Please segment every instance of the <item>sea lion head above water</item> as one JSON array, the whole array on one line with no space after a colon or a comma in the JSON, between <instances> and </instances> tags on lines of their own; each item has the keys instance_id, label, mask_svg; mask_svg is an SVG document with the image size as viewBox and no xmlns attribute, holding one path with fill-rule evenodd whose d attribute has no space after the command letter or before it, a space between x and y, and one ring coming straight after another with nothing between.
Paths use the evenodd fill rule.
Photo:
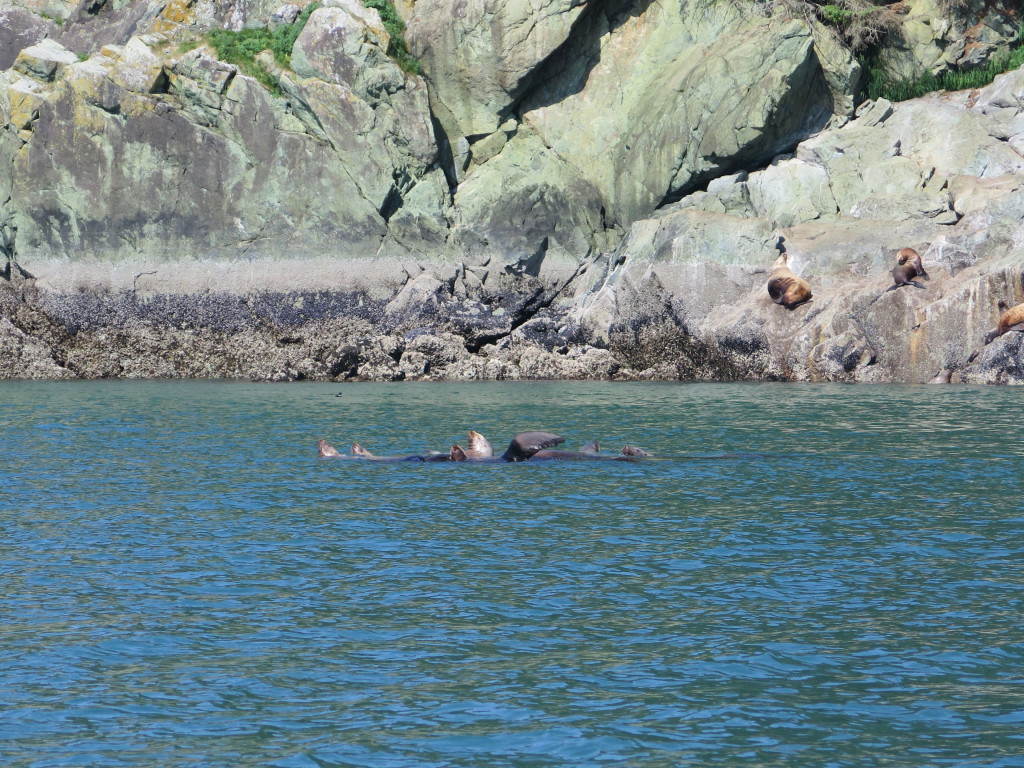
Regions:
<instances>
[{"instance_id":1,"label":"sea lion head above water","mask_svg":"<svg viewBox=\"0 0 1024 768\"><path fill-rule=\"evenodd\" d=\"M375 456L370 452L357 443L353 443L351 449L353 455L364 458L374 458Z\"/></svg>"},{"instance_id":2,"label":"sea lion head above water","mask_svg":"<svg viewBox=\"0 0 1024 768\"><path fill-rule=\"evenodd\" d=\"M491 458L493 455L493 448L483 435L473 430L468 430L468 447L464 452L465 458Z\"/></svg>"},{"instance_id":3,"label":"sea lion head above water","mask_svg":"<svg viewBox=\"0 0 1024 768\"><path fill-rule=\"evenodd\" d=\"M635 457L651 457L653 454L637 446L627 445L621 449L621 455Z\"/></svg>"},{"instance_id":4,"label":"sea lion head above water","mask_svg":"<svg viewBox=\"0 0 1024 768\"><path fill-rule=\"evenodd\" d=\"M317 443L318 451L319 456L323 458L336 458L341 456L339 451L322 439L319 439Z\"/></svg>"}]
</instances>

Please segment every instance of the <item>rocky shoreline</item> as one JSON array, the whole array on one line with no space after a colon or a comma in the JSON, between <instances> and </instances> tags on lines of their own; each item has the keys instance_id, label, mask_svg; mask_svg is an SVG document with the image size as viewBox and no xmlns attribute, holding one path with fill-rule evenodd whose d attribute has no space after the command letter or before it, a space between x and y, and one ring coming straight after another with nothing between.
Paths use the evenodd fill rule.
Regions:
<instances>
[{"instance_id":1,"label":"rocky shoreline","mask_svg":"<svg viewBox=\"0 0 1024 768\"><path fill-rule=\"evenodd\" d=\"M206 48L179 44L222 22L222 8L189 2L76 7L59 28L22 9L3 18L24 20L9 69L0 75L0 318L0 378L210 377L278 381L529 379L764 380L923 383L947 369L955 383L1024 384L1024 338L1012 332L983 345L998 319L997 302L1024 303L1024 71L1007 73L983 89L853 107L859 65L815 21L775 14L697 18L685 4L551 2L528 38L514 38L523 20L473 4L446 33L435 29L450 3L422 0L406 10L412 49L425 64L424 77L402 73L383 53L388 43L378 15L346 0L334 0L312 14L275 95ZM782 235L795 273L811 283L814 299L789 311L771 302L765 284ZM919 250L931 279L923 287L888 291L897 250ZM504 49L464 49L485 22L510 34L485 40ZM251 4L253 18L274 10Z\"/></svg>"}]
</instances>

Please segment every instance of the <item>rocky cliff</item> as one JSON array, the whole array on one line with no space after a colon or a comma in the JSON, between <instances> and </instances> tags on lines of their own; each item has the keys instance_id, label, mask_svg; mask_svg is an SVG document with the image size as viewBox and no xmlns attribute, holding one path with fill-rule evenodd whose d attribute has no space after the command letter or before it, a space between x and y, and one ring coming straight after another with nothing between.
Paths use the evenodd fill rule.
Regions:
<instances>
[{"instance_id":1,"label":"rocky cliff","mask_svg":"<svg viewBox=\"0 0 1024 768\"><path fill-rule=\"evenodd\" d=\"M217 57L208 31L290 24L300 6L217 0L0 1L0 377L209 376L278 380L581 377L921 382L948 368L954 381L1024 383L1021 333L982 342L998 318L997 301L1023 302L1024 71L1008 73L984 89L902 102L856 102L861 71L847 44L803 5L661 0L422 0L400 7L422 74L409 74L387 56L393 40L379 13L353 0L327 0L309 15L285 65L267 51L256 55L267 85ZM887 66L952 66L1006 43L1008 15L963 6L948 26L933 12L930 37L904 18ZM765 286L781 235L792 270L812 283L813 300L789 311L771 302ZM890 291L894 253L905 246L921 252L930 280Z\"/></svg>"}]
</instances>

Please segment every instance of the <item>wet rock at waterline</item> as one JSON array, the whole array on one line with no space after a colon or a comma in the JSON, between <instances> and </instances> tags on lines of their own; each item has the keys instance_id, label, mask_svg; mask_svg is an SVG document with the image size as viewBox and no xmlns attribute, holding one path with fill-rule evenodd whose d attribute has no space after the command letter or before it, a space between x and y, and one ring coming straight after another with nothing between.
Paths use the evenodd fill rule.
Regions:
<instances>
[{"instance_id":1,"label":"wet rock at waterline","mask_svg":"<svg viewBox=\"0 0 1024 768\"><path fill-rule=\"evenodd\" d=\"M546 6L468 6L423 59L423 77L402 71L387 55L389 35L377 14L346 0L333 0L311 16L285 69L263 54L277 86L270 90L202 45L190 51L179 42L209 23L232 26L186 2L179 12L142 5L131 19L111 7L110 39L87 51L75 46L102 40L102 14L74 18L44 41L21 23L17 45L29 41L0 76L0 377L219 376L274 380L580 378L769 379L924 382L948 368L953 382L1021 383L1015 334L999 338L968 363L998 319L997 303L1023 301L1024 74L1011 72L984 89L893 104L881 100L852 108L858 66L817 23L726 12L712 19L692 15L686 3L552 3ZM779 234L785 236L791 270L813 285L813 300L786 311L764 291ZM917 249L931 278L922 289L887 291L897 250ZM441 0L405 9L414 52L443 7Z\"/></svg>"}]
</instances>

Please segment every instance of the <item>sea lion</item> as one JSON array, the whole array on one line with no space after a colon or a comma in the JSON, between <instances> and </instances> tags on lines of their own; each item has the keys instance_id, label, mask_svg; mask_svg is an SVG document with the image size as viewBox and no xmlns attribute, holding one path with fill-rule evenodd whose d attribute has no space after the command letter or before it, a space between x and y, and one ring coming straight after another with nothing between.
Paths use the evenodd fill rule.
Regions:
<instances>
[{"instance_id":1,"label":"sea lion","mask_svg":"<svg viewBox=\"0 0 1024 768\"><path fill-rule=\"evenodd\" d=\"M1011 331L1024 332L1024 303L1010 307L1004 300L1000 299L997 304L997 308L1001 312L996 328L985 334L983 346L988 345L1000 336ZM968 358L967 362L972 363L980 354L983 348L977 348Z\"/></svg>"},{"instance_id":2,"label":"sea lion","mask_svg":"<svg viewBox=\"0 0 1024 768\"><path fill-rule=\"evenodd\" d=\"M788 266L788 254L780 247L782 252L770 269L767 290L773 302L791 310L798 306L811 300L812 296L811 287L807 281L795 275Z\"/></svg>"},{"instance_id":3,"label":"sea lion","mask_svg":"<svg viewBox=\"0 0 1024 768\"><path fill-rule=\"evenodd\" d=\"M532 457L537 460L632 460L636 458L651 457L652 454L636 446L625 445L619 455L600 454L599 449L599 442L595 440L588 443L578 451L554 450L540 450Z\"/></svg>"},{"instance_id":4,"label":"sea lion","mask_svg":"<svg viewBox=\"0 0 1024 768\"><path fill-rule=\"evenodd\" d=\"M924 285L913 279L919 276L929 280L928 275L923 266L920 254L912 248L902 248L897 253L897 266L893 268L892 273L894 284L886 290L891 291L903 286L910 285L924 289Z\"/></svg>"},{"instance_id":5,"label":"sea lion","mask_svg":"<svg viewBox=\"0 0 1024 768\"><path fill-rule=\"evenodd\" d=\"M944 368L938 372L936 376L929 380L928 384L950 384L953 370L949 368Z\"/></svg>"},{"instance_id":6,"label":"sea lion","mask_svg":"<svg viewBox=\"0 0 1024 768\"><path fill-rule=\"evenodd\" d=\"M351 450L353 457L365 460L384 462L432 462L449 461L451 456L451 452L447 453L434 452L424 455L417 454L396 456L377 456L366 449L357 443L353 443Z\"/></svg>"},{"instance_id":7,"label":"sea lion","mask_svg":"<svg viewBox=\"0 0 1024 768\"><path fill-rule=\"evenodd\" d=\"M985 338L985 344L989 344L996 338L1012 330L1020 332L1024 332L1024 303L1009 307L1005 300L1000 300L997 305L1001 313L998 321L997 328L987 334Z\"/></svg>"},{"instance_id":8,"label":"sea lion","mask_svg":"<svg viewBox=\"0 0 1024 768\"><path fill-rule=\"evenodd\" d=\"M505 453L499 458L507 462L519 462L528 460L536 455L540 451L565 442L564 438L552 433L532 431L516 434Z\"/></svg>"},{"instance_id":9,"label":"sea lion","mask_svg":"<svg viewBox=\"0 0 1024 768\"><path fill-rule=\"evenodd\" d=\"M474 459L493 458L493 448L483 435L473 430L468 430L468 447L464 452L466 458Z\"/></svg>"},{"instance_id":10,"label":"sea lion","mask_svg":"<svg viewBox=\"0 0 1024 768\"><path fill-rule=\"evenodd\" d=\"M318 449L318 455L322 458L337 458L342 456L342 454L324 440L319 438L317 445Z\"/></svg>"},{"instance_id":11,"label":"sea lion","mask_svg":"<svg viewBox=\"0 0 1024 768\"><path fill-rule=\"evenodd\" d=\"M630 445L625 445L621 451L621 455L632 457L651 457L653 454L639 447Z\"/></svg>"},{"instance_id":12,"label":"sea lion","mask_svg":"<svg viewBox=\"0 0 1024 768\"><path fill-rule=\"evenodd\" d=\"M549 449L564 442L564 438L552 433L531 431L517 434L512 440L504 454L496 459L492 456L473 459L478 462L520 462L532 459L569 459L630 460L653 455L635 446L625 446L620 456L600 455L598 441L589 442L580 452L554 450ZM388 456L376 456L359 444L352 443L352 458L375 461L396 462L418 462L466 461L472 459L468 452L456 444L451 446L449 453L433 453L426 455ZM349 458L339 453L321 439L318 443L318 450L321 456ZM486 442L479 433L471 432L478 438Z\"/></svg>"},{"instance_id":13,"label":"sea lion","mask_svg":"<svg viewBox=\"0 0 1024 768\"><path fill-rule=\"evenodd\" d=\"M538 451L558 444L564 441L563 437L545 432L524 432L515 436L504 454L498 458L487 456L475 460L480 461L490 461L521 462L532 458ZM466 451L458 445L452 445L448 453L432 453L424 455L417 454L401 456L376 456L358 443L352 443L352 458L382 462L431 462L464 461L471 458ZM479 433L471 433L471 444L475 445L477 450L483 451L491 447ZM317 444L322 456L342 456L322 440ZM486 449L481 447L480 440L487 445ZM322 452L327 448L334 454Z\"/></svg>"},{"instance_id":14,"label":"sea lion","mask_svg":"<svg viewBox=\"0 0 1024 768\"><path fill-rule=\"evenodd\" d=\"M360 458L369 459L379 458L365 449L357 443L353 443L351 447L352 455Z\"/></svg>"}]
</instances>

